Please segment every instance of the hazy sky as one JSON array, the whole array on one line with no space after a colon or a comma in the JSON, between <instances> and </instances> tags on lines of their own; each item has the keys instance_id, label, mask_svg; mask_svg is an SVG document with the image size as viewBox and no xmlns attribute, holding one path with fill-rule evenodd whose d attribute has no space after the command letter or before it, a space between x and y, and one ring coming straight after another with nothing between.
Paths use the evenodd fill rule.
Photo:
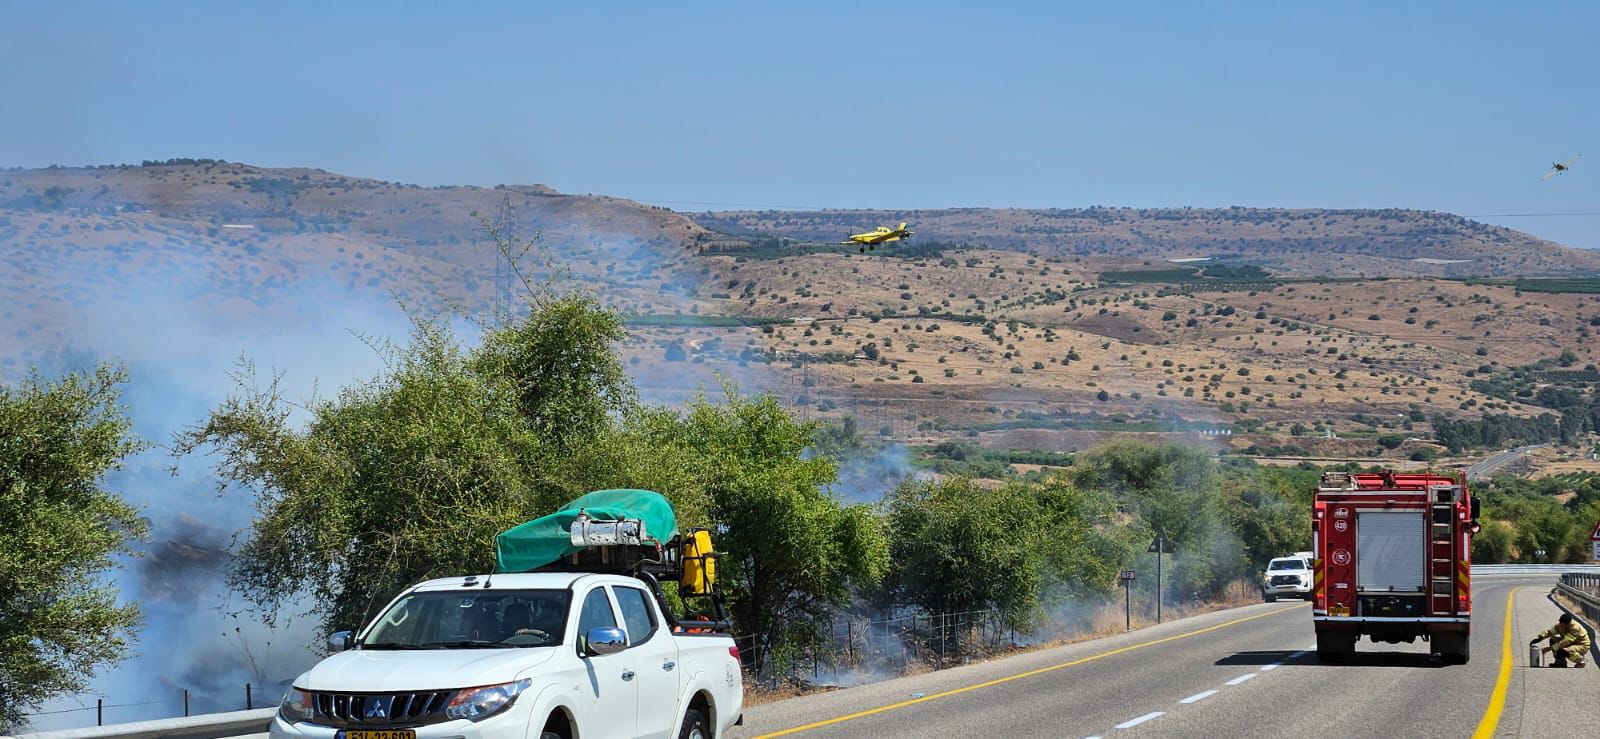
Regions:
<instances>
[{"instance_id":1,"label":"hazy sky","mask_svg":"<svg viewBox=\"0 0 1600 739\"><path fill-rule=\"evenodd\" d=\"M781 11L769 3L88 3L0 2L0 167L127 162L176 156L214 157L265 165L309 165L353 175L424 184L546 183L564 191L616 194L690 210L731 207L1198 206L1416 207L1477 214L1600 212L1600 65L1594 53L1600 3L1118 3L790 3ZM1600 248L1600 217L1484 218L1575 245ZM1588 151L1571 174L1540 182L1549 163Z\"/></svg>"}]
</instances>

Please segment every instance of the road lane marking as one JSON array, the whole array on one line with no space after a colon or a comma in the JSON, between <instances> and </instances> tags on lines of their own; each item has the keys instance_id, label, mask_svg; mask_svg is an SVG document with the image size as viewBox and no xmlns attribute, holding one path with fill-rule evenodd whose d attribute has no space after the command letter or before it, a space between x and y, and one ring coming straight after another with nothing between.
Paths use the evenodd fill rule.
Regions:
<instances>
[{"instance_id":1,"label":"road lane marking","mask_svg":"<svg viewBox=\"0 0 1600 739\"><path fill-rule=\"evenodd\" d=\"M1502 643L1502 653L1498 677L1485 712L1474 734L1472 739L1489 739L1494 736L1501 717L1512 672L1512 641L1514 610L1514 596L1522 587L1514 587L1508 592Z\"/></svg>"},{"instance_id":2,"label":"road lane marking","mask_svg":"<svg viewBox=\"0 0 1600 739\"><path fill-rule=\"evenodd\" d=\"M1207 690L1184 699L1179 702L1182 704L1192 704L1218 693L1218 690L1212 689L1214 690Z\"/></svg>"},{"instance_id":3,"label":"road lane marking","mask_svg":"<svg viewBox=\"0 0 1600 739\"><path fill-rule=\"evenodd\" d=\"M1263 666L1261 669L1262 672L1269 671L1273 670L1281 666L1284 663L1274 663Z\"/></svg>"},{"instance_id":4,"label":"road lane marking","mask_svg":"<svg viewBox=\"0 0 1600 739\"><path fill-rule=\"evenodd\" d=\"M1226 682L1225 685L1233 686L1241 684L1253 678L1258 676L1258 673L1250 673L1235 678Z\"/></svg>"},{"instance_id":5,"label":"road lane marking","mask_svg":"<svg viewBox=\"0 0 1600 739\"><path fill-rule=\"evenodd\" d=\"M1159 711L1154 711L1143 716L1124 722L1113 727L1116 729L1128 729L1148 721L1160 717L1166 713Z\"/></svg>"},{"instance_id":6,"label":"road lane marking","mask_svg":"<svg viewBox=\"0 0 1600 739\"><path fill-rule=\"evenodd\" d=\"M812 723L760 735L755 739L766 739L793 734L861 718L941 698L948 697L1047 673L1117 655L1214 631L1235 625L1295 610L1307 604L1302 604L1274 610L1225 622L1208 627L1151 641L1139 643L1066 662L949 690Z\"/></svg>"}]
</instances>

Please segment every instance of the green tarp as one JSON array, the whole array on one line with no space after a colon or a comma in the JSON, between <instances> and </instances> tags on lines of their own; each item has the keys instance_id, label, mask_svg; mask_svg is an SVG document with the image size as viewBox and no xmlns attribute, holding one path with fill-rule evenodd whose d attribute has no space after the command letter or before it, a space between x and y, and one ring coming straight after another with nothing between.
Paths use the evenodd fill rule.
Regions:
<instances>
[{"instance_id":1,"label":"green tarp","mask_svg":"<svg viewBox=\"0 0 1600 739\"><path fill-rule=\"evenodd\" d=\"M570 543L570 526L582 509L593 520L641 519L644 523L646 536L665 543L677 534L675 512L670 502L663 496L652 491L632 489L611 489L591 492L569 503L553 513L522 524L501 533L496 538L497 559L496 572L525 572L553 562L580 549Z\"/></svg>"}]
</instances>

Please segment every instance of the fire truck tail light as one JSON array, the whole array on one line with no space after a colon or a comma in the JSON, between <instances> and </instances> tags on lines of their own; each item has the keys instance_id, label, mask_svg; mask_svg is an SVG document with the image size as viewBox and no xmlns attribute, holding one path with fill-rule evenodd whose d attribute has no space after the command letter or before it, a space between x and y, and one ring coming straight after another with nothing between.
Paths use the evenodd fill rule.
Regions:
<instances>
[{"instance_id":1,"label":"fire truck tail light","mask_svg":"<svg viewBox=\"0 0 1600 739\"><path fill-rule=\"evenodd\" d=\"M1326 610L1326 602L1327 600L1325 594L1321 593L1316 593L1314 600L1314 608L1317 610Z\"/></svg>"},{"instance_id":2,"label":"fire truck tail light","mask_svg":"<svg viewBox=\"0 0 1600 739\"><path fill-rule=\"evenodd\" d=\"M1470 611L1469 597L1465 593L1457 596L1458 605L1457 607L1457 611L1463 613Z\"/></svg>"}]
</instances>

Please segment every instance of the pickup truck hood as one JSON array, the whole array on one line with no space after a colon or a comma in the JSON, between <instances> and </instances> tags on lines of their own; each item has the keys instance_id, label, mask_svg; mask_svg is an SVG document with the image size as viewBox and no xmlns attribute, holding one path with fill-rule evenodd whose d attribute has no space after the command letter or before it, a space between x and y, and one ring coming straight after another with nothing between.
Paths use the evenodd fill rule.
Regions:
<instances>
[{"instance_id":1,"label":"pickup truck hood","mask_svg":"<svg viewBox=\"0 0 1600 739\"><path fill-rule=\"evenodd\" d=\"M552 658L558 647L523 647L503 649L383 650L357 649L336 654L319 663L294 682L295 687L313 691L378 692L436 690L496 684L516 680L521 673Z\"/></svg>"}]
</instances>

